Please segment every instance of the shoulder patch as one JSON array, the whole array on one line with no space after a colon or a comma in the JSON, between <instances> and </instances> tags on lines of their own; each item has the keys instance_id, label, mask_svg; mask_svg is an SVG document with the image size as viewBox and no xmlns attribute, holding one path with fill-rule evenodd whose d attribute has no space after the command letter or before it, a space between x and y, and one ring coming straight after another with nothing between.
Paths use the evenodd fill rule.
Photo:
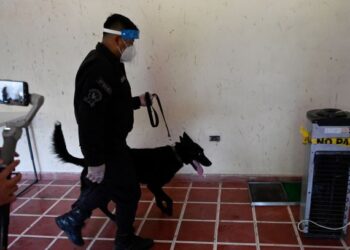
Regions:
<instances>
[{"instance_id":1,"label":"shoulder patch","mask_svg":"<svg viewBox=\"0 0 350 250\"><path fill-rule=\"evenodd\" d=\"M102 94L100 90L96 89L90 89L88 94L84 99L84 101L90 105L90 107L94 107L96 104L97 103L102 100Z\"/></svg>"},{"instance_id":2,"label":"shoulder patch","mask_svg":"<svg viewBox=\"0 0 350 250\"><path fill-rule=\"evenodd\" d=\"M120 82L123 83L126 81L126 76L125 75L121 77Z\"/></svg>"},{"instance_id":3,"label":"shoulder patch","mask_svg":"<svg viewBox=\"0 0 350 250\"><path fill-rule=\"evenodd\" d=\"M107 94L111 95L112 93L112 89L109 84L106 83L103 79L104 78L100 78L96 81L97 83L102 89L106 91Z\"/></svg>"}]
</instances>

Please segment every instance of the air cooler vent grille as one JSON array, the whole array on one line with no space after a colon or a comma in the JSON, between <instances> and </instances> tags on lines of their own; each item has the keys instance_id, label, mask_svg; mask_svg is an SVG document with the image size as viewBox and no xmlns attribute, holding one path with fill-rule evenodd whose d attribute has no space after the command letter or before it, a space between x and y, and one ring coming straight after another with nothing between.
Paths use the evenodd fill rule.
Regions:
<instances>
[{"instance_id":1,"label":"air cooler vent grille","mask_svg":"<svg viewBox=\"0 0 350 250\"><path fill-rule=\"evenodd\" d=\"M310 220L322 225L333 228L338 227L342 227L344 224L344 218L346 209L346 202L348 189L349 171L350 156L347 154L334 154L334 152L331 154L316 154L314 161L314 172L310 212ZM309 233L313 235L339 238L343 231L339 230L335 231L318 227L311 223L309 225Z\"/></svg>"}]
</instances>

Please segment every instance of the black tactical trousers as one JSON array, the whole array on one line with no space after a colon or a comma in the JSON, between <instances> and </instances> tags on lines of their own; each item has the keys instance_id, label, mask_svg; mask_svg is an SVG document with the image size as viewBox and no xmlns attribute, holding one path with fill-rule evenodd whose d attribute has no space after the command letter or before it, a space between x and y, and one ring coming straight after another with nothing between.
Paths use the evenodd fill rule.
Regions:
<instances>
[{"instance_id":1,"label":"black tactical trousers","mask_svg":"<svg viewBox=\"0 0 350 250\"><path fill-rule=\"evenodd\" d=\"M114 201L116 204L116 212L117 234L120 235L130 234L134 232L133 225L135 219L137 207L141 194L140 187L136 175L128 147L127 149L118 150L113 154L108 154L106 158L106 170L103 182L99 184L94 184L84 177L82 179L84 187L77 202L74 205L85 211L91 211L110 200Z\"/></svg>"}]
</instances>

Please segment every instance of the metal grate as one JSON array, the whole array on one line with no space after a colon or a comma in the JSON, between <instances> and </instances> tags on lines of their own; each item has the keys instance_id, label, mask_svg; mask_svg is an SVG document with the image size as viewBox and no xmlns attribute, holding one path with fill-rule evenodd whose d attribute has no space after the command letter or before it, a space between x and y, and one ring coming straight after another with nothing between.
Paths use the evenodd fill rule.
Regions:
<instances>
[{"instance_id":1,"label":"metal grate","mask_svg":"<svg viewBox=\"0 0 350 250\"><path fill-rule=\"evenodd\" d=\"M287 200L286 194L281 183L279 182L251 182L247 184L249 184L249 188L251 200L251 205L255 206L281 205L287 201Z\"/></svg>"},{"instance_id":2,"label":"metal grate","mask_svg":"<svg viewBox=\"0 0 350 250\"><path fill-rule=\"evenodd\" d=\"M248 184L249 188L249 192L251 200L251 206L271 206L292 205L296 205L300 203L301 182L249 182Z\"/></svg>"},{"instance_id":3,"label":"metal grate","mask_svg":"<svg viewBox=\"0 0 350 250\"><path fill-rule=\"evenodd\" d=\"M350 155L344 154L336 154L331 154L319 153L314 157L314 171L312 191L310 213L310 220L327 227L335 228L337 227L341 227L347 222L343 223L346 216L346 207L348 187ZM337 231L321 228L311 223L309 225L309 235L331 237L339 238L342 234L344 230L335 230Z\"/></svg>"}]
</instances>

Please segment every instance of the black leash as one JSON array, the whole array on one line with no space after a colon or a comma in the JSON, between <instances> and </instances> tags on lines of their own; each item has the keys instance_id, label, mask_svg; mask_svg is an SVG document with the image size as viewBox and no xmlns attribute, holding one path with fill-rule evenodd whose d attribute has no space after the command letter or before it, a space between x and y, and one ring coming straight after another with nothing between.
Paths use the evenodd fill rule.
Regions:
<instances>
[{"instance_id":1,"label":"black leash","mask_svg":"<svg viewBox=\"0 0 350 250\"><path fill-rule=\"evenodd\" d=\"M148 114L150 119L151 126L153 127L157 127L159 124L159 118L157 113L155 109L153 108L152 103L152 99L155 98L156 98L157 102L163 118L167 130L168 136L170 139L171 137L168 126L166 121L161 103L159 98L157 94L152 94L152 95L148 92L146 92L145 95L146 102Z\"/></svg>"}]
</instances>

